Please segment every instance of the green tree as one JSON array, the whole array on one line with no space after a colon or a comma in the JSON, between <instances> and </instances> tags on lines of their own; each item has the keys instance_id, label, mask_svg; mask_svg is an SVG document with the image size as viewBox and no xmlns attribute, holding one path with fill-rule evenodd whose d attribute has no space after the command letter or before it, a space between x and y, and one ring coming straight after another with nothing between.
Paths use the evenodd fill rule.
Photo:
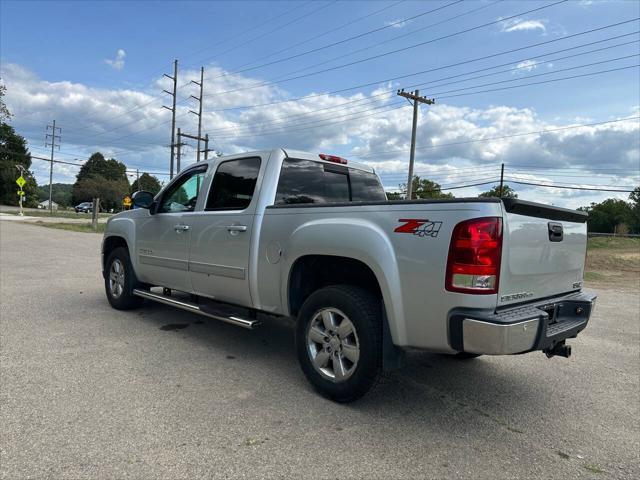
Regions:
<instances>
[{"instance_id":1,"label":"green tree","mask_svg":"<svg viewBox=\"0 0 640 480\"><path fill-rule=\"evenodd\" d=\"M629 195L629 199L631 203L630 208L628 224L629 225L630 233L640 234L640 186L635 188L631 194Z\"/></svg>"},{"instance_id":2,"label":"green tree","mask_svg":"<svg viewBox=\"0 0 640 480\"><path fill-rule=\"evenodd\" d=\"M82 166L73 185L72 198L74 204L86 201L90 201L94 198L99 197L102 209L107 210L113 209L116 210L122 207L122 200L130 191L130 186L126 174L126 166L115 159L105 159L101 153L95 152Z\"/></svg>"},{"instance_id":3,"label":"green tree","mask_svg":"<svg viewBox=\"0 0 640 480\"><path fill-rule=\"evenodd\" d=\"M68 207L72 205L72 196L73 184L53 183L52 190L52 195L53 201L64 207ZM38 186L37 190L38 200L41 202L47 200L49 196L49 186L47 183L46 185Z\"/></svg>"},{"instance_id":4,"label":"green tree","mask_svg":"<svg viewBox=\"0 0 640 480\"><path fill-rule=\"evenodd\" d=\"M401 193L397 192L386 192L387 198L389 200L401 200L402 198L402 197Z\"/></svg>"},{"instance_id":5,"label":"green tree","mask_svg":"<svg viewBox=\"0 0 640 480\"><path fill-rule=\"evenodd\" d=\"M7 122L12 116L6 105L4 101L4 96L6 92L6 86L0 83L0 122Z\"/></svg>"},{"instance_id":6,"label":"green tree","mask_svg":"<svg viewBox=\"0 0 640 480\"><path fill-rule=\"evenodd\" d=\"M440 184L427 179L423 179L418 176L414 176L412 184L412 198L423 199L453 198L453 194L449 193L443 193ZM400 186L406 197L407 184L401 184Z\"/></svg>"},{"instance_id":7,"label":"green tree","mask_svg":"<svg viewBox=\"0 0 640 480\"><path fill-rule=\"evenodd\" d=\"M478 197L487 198L495 197L498 198L502 197L503 198L518 198L518 196L514 189L509 186L505 184L502 190L502 195L500 195L500 186L495 186L489 190L478 195Z\"/></svg>"},{"instance_id":8,"label":"green tree","mask_svg":"<svg viewBox=\"0 0 640 480\"><path fill-rule=\"evenodd\" d=\"M149 174L145 172L140 176L139 181L137 180L134 181L131 187L131 191L132 193L139 190L142 190L150 192L155 195L160 191L161 185L159 181L156 177ZM139 182L140 187L137 186Z\"/></svg>"},{"instance_id":9,"label":"green tree","mask_svg":"<svg viewBox=\"0 0 640 480\"><path fill-rule=\"evenodd\" d=\"M27 172L32 163L31 156L28 150L26 141L21 135L17 134L12 126L2 121L0 124L0 203L8 205L18 205L19 199L17 192L19 188L16 181L20 175L20 171L16 166L21 165ZM22 205L32 207L37 205L37 185L32 173L30 172L24 176L27 182L22 189L25 193L26 198ZM5 108L3 103L0 110Z\"/></svg>"},{"instance_id":10,"label":"green tree","mask_svg":"<svg viewBox=\"0 0 640 480\"><path fill-rule=\"evenodd\" d=\"M598 203L593 203L589 206L579 208L579 210L586 211L589 215L587 223L589 232L608 233L615 233L623 224L627 224L631 217L631 213L632 206L623 200L610 198Z\"/></svg>"}]
</instances>

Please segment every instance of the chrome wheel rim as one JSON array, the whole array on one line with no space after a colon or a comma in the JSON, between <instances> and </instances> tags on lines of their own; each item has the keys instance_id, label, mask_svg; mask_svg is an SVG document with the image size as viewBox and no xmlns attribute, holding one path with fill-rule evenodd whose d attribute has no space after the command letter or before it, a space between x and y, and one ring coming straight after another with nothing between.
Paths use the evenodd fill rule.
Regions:
<instances>
[{"instance_id":1,"label":"chrome wheel rim","mask_svg":"<svg viewBox=\"0 0 640 480\"><path fill-rule=\"evenodd\" d=\"M334 382L341 382L347 380L356 370L360 354L359 341L355 327L348 317L338 309L332 308L324 308L315 313L307 329L307 348L312 364L317 372L324 378Z\"/></svg>"},{"instance_id":2,"label":"chrome wheel rim","mask_svg":"<svg viewBox=\"0 0 640 480\"><path fill-rule=\"evenodd\" d=\"M110 268L109 275L109 287L111 295L115 298L119 298L122 294L124 290L125 276L125 270L121 260L116 258L112 263Z\"/></svg>"}]
</instances>

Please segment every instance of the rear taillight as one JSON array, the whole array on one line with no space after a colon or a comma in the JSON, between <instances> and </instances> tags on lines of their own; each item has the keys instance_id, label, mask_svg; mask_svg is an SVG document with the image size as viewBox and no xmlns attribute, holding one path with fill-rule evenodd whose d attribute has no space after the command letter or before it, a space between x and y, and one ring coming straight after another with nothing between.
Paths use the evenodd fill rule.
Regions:
<instances>
[{"instance_id":1,"label":"rear taillight","mask_svg":"<svg viewBox=\"0 0 640 480\"><path fill-rule=\"evenodd\" d=\"M453 230L447 263L445 288L449 291L474 294L496 294L498 289L502 244L502 219L498 217L488 217L469 220L457 224Z\"/></svg>"}]
</instances>

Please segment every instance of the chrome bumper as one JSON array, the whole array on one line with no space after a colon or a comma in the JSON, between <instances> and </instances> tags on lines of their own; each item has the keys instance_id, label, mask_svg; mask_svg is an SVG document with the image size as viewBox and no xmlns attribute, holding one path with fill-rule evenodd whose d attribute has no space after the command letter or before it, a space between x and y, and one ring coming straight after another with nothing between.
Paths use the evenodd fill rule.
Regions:
<instances>
[{"instance_id":1,"label":"chrome bumper","mask_svg":"<svg viewBox=\"0 0 640 480\"><path fill-rule=\"evenodd\" d=\"M463 343L465 352L498 355L513 354L525 351L531 350L536 340L539 324L539 320L531 320L505 325L485 322L468 318L463 321Z\"/></svg>"},{"instance_id":2,"label":"chrome bumper","mask_svg":"<svg viewBox=\"0 0 640 480\"><path fill-rule=\"evenodd\" d=\"M454 309L449 316L449 333L451 346L454 350L478 354L501 355L522 353L534 350L548 350L559 342L574 337L586 327L595 306L596 295L584 292L577 292L571 294L515 306L495 311L468 309Z\"/></svg>"}]
</instances>

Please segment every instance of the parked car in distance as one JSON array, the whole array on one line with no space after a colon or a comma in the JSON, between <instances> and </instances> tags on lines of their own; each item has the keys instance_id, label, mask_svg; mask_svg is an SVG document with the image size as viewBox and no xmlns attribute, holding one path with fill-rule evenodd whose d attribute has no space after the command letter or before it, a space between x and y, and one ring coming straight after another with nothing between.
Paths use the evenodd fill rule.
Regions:
<instances>
[{"instance_id":1,"label":"parked car in distance","mask_svg":"<svg viewBox=\"0 0 640 480\"><path fill-rule=\"evenodd\" d=\"M587 325L597 297L582 289L587 238L586 213L514 199L470 198L388 201L382 184L371 167L331 155L279 149L216 158L187 167L156 195L136 191L132 200L138 208L117 214L108 220L102 247L103 274L107 299L115 309L138 307L145 298L249 329L257 327L261 321L280 316L295 318L297 358L307 379L321 394L340 402L352 401L364 395L378 380L382 371L401 366L404 350L412 348L464 358L486 355L512 355L541 350L548 356L569 357L571 351L565 340L576 337Z\"/></svg>"},{"instance_id":2,"label":"parked car in distance","mask_svg":"<svg viewBox=\"0 0 640 480\"><path fill-rule=\"evenodd\" d=\"M76 213L87 213L92 212L93 205L92 202L82 202L74 207Z\"/></svg>"}]
</instances>

